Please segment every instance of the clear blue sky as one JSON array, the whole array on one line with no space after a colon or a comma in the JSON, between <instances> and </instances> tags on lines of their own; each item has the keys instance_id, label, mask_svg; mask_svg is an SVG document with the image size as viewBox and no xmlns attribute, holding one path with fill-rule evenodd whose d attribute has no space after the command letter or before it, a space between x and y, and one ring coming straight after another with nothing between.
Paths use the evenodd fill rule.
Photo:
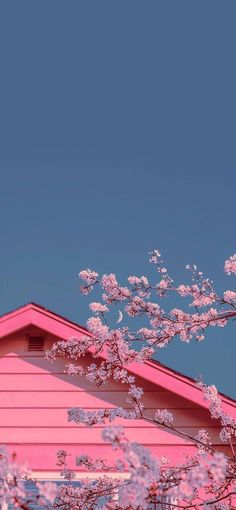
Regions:
<instances>
[{"instance_id":1,"label":"clear blue sky","mask_svg":"<svg viewBox=\"0 0 236 510\"><path fill-rule=\"evenodd\" d=\"M130 274L146 274L148 250L156 247L161 250L173 275L182 280L186 263L196 263L205 273L214 278L219 289L235 288L235 281L223 275L223 260L236 251L235 234L236 138L235 1L158 1L77 1L43 0L39 2L4 0L0 3L1 93L0 124L0 158L1 178L0 197L1 221L0 312L3 313L28 301L36 301L83 324L88 316L88 300L80 296L77 275L81 268L90 267L100 272L117 272L121 279ZM236 323L223 330L212 330L201 345L184 346L179 342L162 352L160 359L171 367L193 376L203 374L208 382L215 382L221 390L235 397Z\"/></svg>"}]
</instances>

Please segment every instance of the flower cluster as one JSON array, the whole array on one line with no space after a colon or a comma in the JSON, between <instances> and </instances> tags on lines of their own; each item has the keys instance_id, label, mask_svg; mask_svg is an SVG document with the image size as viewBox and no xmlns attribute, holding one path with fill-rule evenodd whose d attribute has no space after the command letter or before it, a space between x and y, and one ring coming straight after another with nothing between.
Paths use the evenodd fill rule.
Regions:
<instances>
[{"instance_id":1,"label":"flower cluster","mask_svg":"<svg viewBox=\"0 0 236 510\"><path fill-rule=\"evenodd\" d=\"M116 469L128 472L128 479L114 482L107 476L108 471L115 468L106 464L105 459L92 459L86 453L76 458L76 464L88 470L104 471L105 475L94 483L85 479L80 487L61 487L57 499L60 508L82 510L101 508L103 510L146 509L153 503L170 509L173 502L173 508L183 508L209 510L232 510L231 495L236 489L236 464L233 449L231 458L215 450L207 430L201 428L194 437L176 427L171 413L166 409L157 409L153 417L145 416L145 408L143 400L143 389L137 385L132 372L132 363L142 363L152 358L159 348L165 347L176 337L185 342L203 340L208 327L225 327L228 321L236 317L236 292L228 290L222 295L218 295L209 279L204 277L195 265L187 266L190 281L175 285L166 268L158 250L154 250L150 255L150 261L156 267L157 281L153 282L144 276L129 276L127 286L121 286L113 273L99 277L98 273L88 269L81 271L80 276L85 283L81 292L87 294L96 285L101 287L101 302L91 302L90 309L95 315L87 320L88 335L56 344L47 355L52 362L57 356L68 358L67 370L70 374L86 377L92 384L99 386L110 381L122 383L127 391L128 409L118 408L89 410L74 408L68 410L68 420L88 426L104 425L103 440L122 452L116 463ZM127 439L120 424L122 419L146 419L169 429L196 444L196 454L176 464L153 457L150 451L142 446ZM236 431L236 422L224 410L216 388L198 383L209 405L210 415L221 422L220 440L232 446L232 439ZM138 319L139 328L113 328L106 315L114 305L120 307L120 301L130 323ZM67 468L67 454L62 451L58 457L63 476L69 481L73 475ZM225 261L225 273L236 274L236 254ZM165 308L162 304L168 296L177 298L176 306ZM94 357L94 362L79 364L79 359L87 354ZM44 494L48 493L53 498L53 488L46 487ZM115 420L115 426L107 428L107 423ZM108 503L100 503L103 497L110 498ZM140 328L140 317L146 321Z\"/></svg>"},{"instance_id":2,"label":"flower cluster","mask_svg":"<svg viewBox=\"0 0 236 510\"><path fill-rule=\"evenodd\" d=\"M195 438L197 442L197 445L199 449L200 454L203 454L209 451L209 446L213 445L212 444L210 436L208 431L204 429L199 429L199 430L196 435Z\"/></svg>"},{"instance_id":3,"label":"flower cluster","mask_svg":"<svg viewBox=\"0 0 236 510\"><path fill-rule=\"evenodd\" d=\"M128 280L131 285L141 286L146 287L150 286L149 285L148 279L144 276L139 277L135 276L132 276L128 277Z\"/></svg>"},{"instance_id":4,"label":"flower cluster","mask_svg":"<svg viewBox=\"0 0 236 510\"><path fill-rule=\"evenodd\" d=\"M221 421L222 428L220 432L219 436L222 442L229 442L231 439L231 437L236 435L236 421L223 410L222 405L221 399L218 394L217 388L213 385L208 386L203 384L202 382L198 382L198 387L203 391L204 399L209 402L209 410L212 418L217 419Z\"/></svg>"},{"instance_id":5,"label":"flower cluster","mask_svg":"<svg viewBox=\"0 0 236 510\"><path fill-rule=\"evenodd\" d=\"M90 303L89 308L90 306L91 311L96 314L100 313L104 313L108 312L108 307L105 305L101 303L93 302L94 303Z\"/></svg>"},{"instance_id":6,"label":"flower cluster","mask_svg":"<svg viewBox=\"0 0 236 510\"><path fill-rule=\"evenodd\" d=\"M88 427L99 424L105 424L107 421L112 422L118 418L129 419L136 419L136 413L132 410L123 409L121 406L116 408L108 409L90 410L88 411L81 408L71 408L67 410L68 416L68 421L72 421L76 423L84 423Z\"/></svg>"},{"instance_id":7,"label":"flower cluster","mask_svg":"<svg viewBox=\"0 0 236 510\"><path fill-rule=\"evenodd\" d=\"M92 334L95 337L101 342L103 342L107 340L109 331L108 327L102 323L101 319L98 317L90 317L92 318L88 319L87 324L88 329Z\"/></svg>"},{"instance_id":8,"label":"flower cluster","mask_svg":"<svg viewBox=\"0 0 236 510\"><path fill-rule=\"evenodd\" d=\"M102 276L101 280L101 284L102 290L103 288L105 292L103 295L103 299L108 303L112 303L112 301L123 301L130 297L130 292L127 287L121 287L118 283L115 275L113 274L106 274Z\"/></svg>"},{"instance_id":9,"label":"flower cluster","mask_svg":"<svg viewBox=\"0 0 236 510\"><path fill-rule=\"evenodd\" d=\"M155 413L155 415L154 419L157 423L169 426L172 426L174 421L174 419L172 413L165 409L161 410L157 410Z\"/></svg>"},{"instance_id":10,"label":"flower cluster","mask_svg":"<svg viewBox=\"0 0 236 510\"><path fill-rule=\"evenodd\" d=\"M214 484L220 484L224 482L227 472L228 464L225 455L219 452L212 454L205 454L200 456L198 464L194 466L190 469L186 469L181 475L180 483L171 491L174 497L180 500L186 499L184 500L190 501L197 497L199 489L203 489Z\"/></svg>"},{"instance_id":11,"label":"flower cluster","mask_svg":"<svg viewBox=\"0 0 236 510\"><path fill-rule=\"evenodd\" d=\"M48 502L53 503L55 499L57 491L57 484L50 482L44 483L44 484L36 482L31 478L32 474L28 467L24 464L17 464L15 454L10 458L9 454L5 446L0 446L0 504L2 508L6 505L10 505L14 508L21 508L29 510L39 502L43 507L47 508ZM34 491L28 489L26 482L30 481Z\"/></svg>"},{"instance_id":12,"label":"flower cluster","mask_svg":"<svg viewBox=\"0 0 236 510\"><path fill-rule=\"evenodd\" d=\"M80 287L81 293L86 295L93 290L93 286L98 282L98 273L89 269L84 270L80 271L79 275L80 279L84 280L86 284L87 285L83 285Z\"/></svg>"},{"instance_id":13,"label":"flower cluster","mask_svg":"<svg viewBox=\"0 0 236 510\"><path fill-rule=\"evenodd\" d=\"M226 273L230 275L231 274L236 274L236 254L235 254L231 256L230 257L229 259L225 261L225 265L224 268Z\"/></svg>"},{"instance_id":14,"label":"flower cluster","mask_svg":"<svg viewBox=\"0 0 236 510\"><path fill-rule=\"evenodd\" d=\"M39 490L40 495L42 496L48 501L52 503L53 503L56 497L57 493L57 487L56 483L50 482L40 483L38 481L36 485Z\"/></svg>"},{"instance_id":15,"label":"flower cluster","mask_svg":"<svg viewBox=\"0 0 236 510\"><path fill-rule=\"evenodd\" d=\"M224 292L224 300L229 303L236 303L236 292L229 290Z\"/></svg>"}]
</instances>

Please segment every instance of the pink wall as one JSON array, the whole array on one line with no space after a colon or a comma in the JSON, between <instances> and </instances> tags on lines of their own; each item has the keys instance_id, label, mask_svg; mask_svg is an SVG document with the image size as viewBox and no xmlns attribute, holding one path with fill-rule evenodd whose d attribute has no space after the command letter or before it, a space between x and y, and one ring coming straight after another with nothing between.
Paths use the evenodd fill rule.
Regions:
<instances>
[{"instance_id":1,"label":"pink wall","mask_svg":"<svg viewBox=\"0 0 236 510\"><path fill-rule=\"evenodd\" d=\"M76 455L83 453L105 457L111 461L117 457L117 452L112 451L109 445L104 445L101 440L101 426L90 429L67 421L67 408L76 406L96 409L121 405L127 407L125 386L113 383L98 390L82 377L67 376L64 372L64 362L60 360L52 364L45 360L43 353L27 353L26 334L40 334L40 330L32 325L1 340L0 357L0 430L1 443L8 444L11 451L16 452L19 460L28 460L31 467L35 470L58 470L56 463L56 451L60 448L68 449L72 453L71 462ZM213 442L223 449L217 436L218 430L217 421L210 421L208 411L189 400L140 377L137 383L145 388L145 399L148 415L152 416L155 408L168 408L173 412L177 425L182 430L195 435L199 427L208 428L213 438ZM184 441L182 437L163 429L144 420L124 421L127 437L148 446L159 456L166 456L179 460L181 455L193 453L193 445ZM47 332L46 341L48 348L56 338Z\"/></svg>"}]
</instances>

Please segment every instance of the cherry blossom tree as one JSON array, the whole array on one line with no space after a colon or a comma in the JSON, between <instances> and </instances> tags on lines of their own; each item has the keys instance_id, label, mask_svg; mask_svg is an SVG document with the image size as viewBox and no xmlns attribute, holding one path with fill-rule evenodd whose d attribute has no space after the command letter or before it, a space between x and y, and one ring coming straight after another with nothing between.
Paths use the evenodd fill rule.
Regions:
<instances>
[{"instance_id":1,"label":"cherry blossom tree","mask_svg":"<svg viewBox=\"0 0 236 510\"><path fill-rule=\"evenodd\" d=\"M62 476L68 482L58 488L53 484L38 484L40 502L44 501L59 510L91 510L99 508L103 510L180 509L225 510L236 509L236 457L233 445L233 438L236 434L236 421L223 410L220 397L215 386L207 386L201 381L196 383L208 404L211 417L221 422L220 440L230 446L231 455L215 450L207 430L200 429L195 437L178 430L168 409L156 409L153 419L146 415L143 400L144 390L138 386L129 369L134 362L143 363L153 358L160 348L168 345L177 336L182 342L203 341L207 330L211 327L225 327L236 315L236 292L227 289L221 296L217 293L211 280L207 278L194 266L186 266L189 276L189 283L176 284L169 274L157 249L150 254L150 262L153 266L156 281L151 282L144 276L129 276L125 286L121 285L114 274L101 275L89 269L81 271L79 275L83 282L81 289L82 294L91 294L96 287L101 293L101 301L89 303L93 316L87 320L88 334L80 339L73 338L66 341L58 341L47 354L47 358L52 361L59 357L67 359L66 369L69 374L82 375L98 387L112 381L124 383L128 386L127 397L130 409L118 408L89 411L79 408L68 409L68 420L91 427L97 424L104 425L102 436L104 442L112 445L117 451L118 460L115 465L108 465L104 458L94 459L85 454L76 458L76 464L88 471L100 471L104 473L97 480L83 479L79 487L72 484L74 473L67 468L68 451L58 451L58 462ZM168 459L154 457L148 448L128 440L122 427L116 424L116 418L151 420L169 430L177 432L196 445L196 454L173 466ZM22 483L18 484L17 480L22 478L22 472L15 473L16 466L8 462L3 454L1 476L2 481L1 498L6 499L25 509L31 506L26 500ZM109 311L116 306L120 309L119 320L127 314L129 323L136 318L142 318L144 324L141 328L113 325L109 321ZM228 275L236 275L236 254L225 261L224 271ZM167 296L181 304L169 310L164 305ZM85 366L81 361L88 354L93 357L93 362ZM117 479L109 477L110 469L117 471ZM126 470L128 476L125 480L118 475Z\"/></svg>"}]
</instances>

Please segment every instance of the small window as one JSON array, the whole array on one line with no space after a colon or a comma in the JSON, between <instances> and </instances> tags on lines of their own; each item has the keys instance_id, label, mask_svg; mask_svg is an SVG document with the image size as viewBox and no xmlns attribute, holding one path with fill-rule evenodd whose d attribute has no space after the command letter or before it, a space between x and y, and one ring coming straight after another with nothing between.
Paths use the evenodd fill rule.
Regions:
<instances>
[{"instance_id":1,"label":"small window","mask_svg":"<svg viewBox=\"0 0 236 510\"><path fill-rule=\"evenodd\" d=\"M44 337L42 336L29 336L28 339L28 351L43 351L44 349Z\"/></svg>"}]
</instances>

